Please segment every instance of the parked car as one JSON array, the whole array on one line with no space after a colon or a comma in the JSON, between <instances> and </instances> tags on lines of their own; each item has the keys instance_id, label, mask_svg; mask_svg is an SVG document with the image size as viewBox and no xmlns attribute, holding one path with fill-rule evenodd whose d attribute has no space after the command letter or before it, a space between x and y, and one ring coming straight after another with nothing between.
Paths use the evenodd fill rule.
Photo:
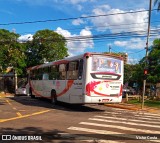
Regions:
<instances>
[{"instance_id":1,"label":"parked car","mask_svg":"<svg viewBox=\"0 0 160 143\"><path fill-rule=\"evenodd\" d=\"M15 94L18 95L28 95L29 94L28 89L28 83L26 82L24 83L19 86L18 87L16 90Z\"/></svg>"},{"instance_id":2,"label":"parked car","mask_svg":"<svg viewBox=\"0 0 160 143\"><path fill-rule=\"evenodd\" d=\"M129 95L134 95L135 94L135 90L131 88L123 88L122 93L122 97L125 98L127 93Z\"/></svg>"}]
</instances>

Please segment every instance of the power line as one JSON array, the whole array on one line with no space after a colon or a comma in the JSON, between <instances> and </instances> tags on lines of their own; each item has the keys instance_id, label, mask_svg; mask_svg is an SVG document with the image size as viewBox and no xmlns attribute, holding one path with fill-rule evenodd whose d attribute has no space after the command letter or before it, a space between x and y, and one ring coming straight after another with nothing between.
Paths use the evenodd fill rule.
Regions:
<instances>
[{"instance_id":1,"label":"power line","mask_svg":"<svg viewBox=\"0 0 160 143\"><path fill-rule=\"evenodd\" d=\"M137 52L128 53L128 55L131 55L139 53L143 51L145 51L145 49L141 49L143 50L135 51Z\"/></svg>"},{"instance_id":2,"label":"power line","mask_svg":"<svg viewBox=\"0 0 160 143\"><path fill-rule=\"evenodd\" d=\"M78 19L93 18L105 16L109 16L123 14L135 13L146 12L150 10L139 10L137 11L133 11L125 12L117 13L105 14L101 15L97 15L83 16L79 17L65 18L57 19L43 20L31 21L19 22L5 23L0 23L0 25L4 26L11 25L30 24L38 23L53 22L60 21L73 20ZM151 11L153 11L158 9L154 9Z\"/></svg>"},{"instance_id":3,"label":"power line","mask_svg":"<svg viewBox=\"0 0 160 143\"><path fill-rule=\"evenodd\" d=\"M141 30L137 31L139 30L135 31L122 32L118 33L113 33L99 34L95 35L83 36L79 36L65 37L65 40L69 42L71 41L72 42L80 41L81 42L88 40L94 40L98 41L96 40L100 41L109 39L112 40L110 39L114 40L117 39L130 38L134 37L135 38L142 38L146 37L146 33L147 35L146 31L143 30L139 31ZM151 30L151 36L156 36L159 34L156 32L160 32L160 29L153 29L155 30ZM58 42L57 39L45 39L45 38L42 40L54 42ZM4 42L2 41L6 42L6 40L4 41L5 40L1 41L0 42ZM42 39L38 39L36 40L40 40Z\"/></svg>"},{"instance_id":4,"label":"power line","mask_svg":"<svg viewBox=\"0 0 160 143\"><path fill-rule=\"evenodd\" d=\"M130 23L124 24L126 23L122 24L109 25L107 25L111 27L115 27L118 26L116 27L121 26L125 25L123 26L127 25L125 26L130 25L135 25L149 23L147 22L138 22L136 23ZM72 28L66 28L65 30L73 31L76 30L88 28L89 29L93 28L97 28L97 27L97 26L86 26L86 27ZM29 34L34 33L37 31L32 32L34 31L26 31L22 33L18 33L22 35L24 34L28 34L29 32ZM124 29L124 30L129 28L127 27L125 28L126 27L122 28L113 28L119 30L120 29ZM160 21L153 21L151 22L152 24L156 23L160 23ZM104 28L108 26L99 26L98 25L98 28L103 28L104 27ZM128 27L130 28L140 28L138 27Z\"/></svg>"}]
</instances>

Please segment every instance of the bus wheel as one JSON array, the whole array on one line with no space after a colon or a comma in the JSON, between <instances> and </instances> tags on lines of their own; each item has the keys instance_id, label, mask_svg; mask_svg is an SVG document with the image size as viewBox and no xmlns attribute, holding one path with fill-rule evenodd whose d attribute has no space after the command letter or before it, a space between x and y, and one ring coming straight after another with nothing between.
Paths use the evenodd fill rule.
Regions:
<instances>
[{"instance_id":1,"label":"bus wheel","mask_svg":"<svg viewBox=\"0 0 160 143\"><path fill-rule=\"evenodd\" d=\"M36 97L32 94L32 90L30 88L29 93L31 97L31 98L35 98Z\"/></svg>"},{"instance_id":2,"label":"bus wheel","mask_svg":"<svg viewBox=\"0 0 160 143\"><path fill-rule=\"evenodd\" d=\"M56 91L54 90L52 90L51 93L51 103L56 105L57 103Z\"/></svg>"}]
</instances>

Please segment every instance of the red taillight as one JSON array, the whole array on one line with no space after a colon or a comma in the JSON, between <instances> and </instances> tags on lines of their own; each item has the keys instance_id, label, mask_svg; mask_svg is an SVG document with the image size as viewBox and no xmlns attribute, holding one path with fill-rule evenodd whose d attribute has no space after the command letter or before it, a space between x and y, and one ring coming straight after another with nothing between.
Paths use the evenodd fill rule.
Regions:
<instances>
[{"instance_id":1,"label":"red taillight","mask_svg":"<svg viewBox=\"0 0 160 143\"><path fill-rule=\"evenodd\" d=\"M120 96L122 96L122 93L123 87L121 83L120 92Z\"/></svg>"}]
</instances>

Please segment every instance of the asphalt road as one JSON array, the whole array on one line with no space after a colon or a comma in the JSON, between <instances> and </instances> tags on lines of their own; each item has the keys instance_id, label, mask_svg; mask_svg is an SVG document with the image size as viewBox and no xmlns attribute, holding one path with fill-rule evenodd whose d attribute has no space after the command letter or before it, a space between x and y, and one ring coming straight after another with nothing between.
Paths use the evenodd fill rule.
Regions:
<instances>
[{"instance_id":1,"label":"asphalt road","mask_svg":"<svg viewBox=\"0 0 160 143\"><path fill-rule=\"evenodd\" d=\"M26 96L15 96L17 97L4 98L0 98L0 129L1 138L0 142L40 142L44 143L48 142L63 143L94 142L92 143L101 142L109 142L113 143L126 142L137 142L137 140L143 142L160 142L160 114L155 114L137 111L131 111L113 108L95 104L82 106L59 103L59 105L52 105L48 100L36 99L32 99ZM6 141L10 139L10 141Z\"/></svg>"}]
</instances>

